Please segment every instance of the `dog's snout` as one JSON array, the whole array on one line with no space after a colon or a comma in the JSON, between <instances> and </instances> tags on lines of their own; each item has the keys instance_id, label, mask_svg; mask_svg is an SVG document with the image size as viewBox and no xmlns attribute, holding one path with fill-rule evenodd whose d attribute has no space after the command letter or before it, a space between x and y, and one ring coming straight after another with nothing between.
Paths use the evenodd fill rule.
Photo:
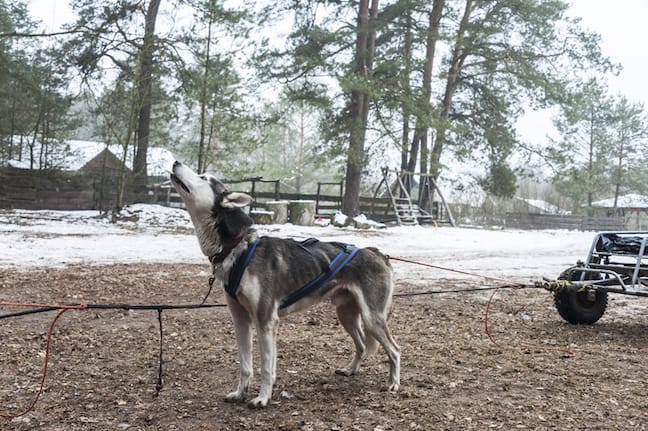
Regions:
<instances>
[{"instance_id":1,"label":"dog's snout","mask_svg":"<svg viewBox=\"0 0 648 431\"><path fill-rule=\"evenodd\" d=\"M182 165L182 163L176 160L173 165L174 170L177 166L178 167Z\"/></svg>"}]
</instances>

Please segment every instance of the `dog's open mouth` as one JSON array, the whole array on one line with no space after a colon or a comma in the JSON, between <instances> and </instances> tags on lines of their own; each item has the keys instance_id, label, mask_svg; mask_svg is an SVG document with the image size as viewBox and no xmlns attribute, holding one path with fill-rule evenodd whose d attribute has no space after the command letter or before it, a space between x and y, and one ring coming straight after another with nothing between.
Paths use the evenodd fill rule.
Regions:
<instances>
[{"instance_id":1,"label":"dog's open mouth","mask_svg":"<svg viewBox=\"0 0 648 431\"><path fill-rule=\"evenodd\" d=\"M176 175L172 173L170 176L172 181L173 182L178 185L187 193L191 193L189 189Z\"/></svg>"}]
</instances>

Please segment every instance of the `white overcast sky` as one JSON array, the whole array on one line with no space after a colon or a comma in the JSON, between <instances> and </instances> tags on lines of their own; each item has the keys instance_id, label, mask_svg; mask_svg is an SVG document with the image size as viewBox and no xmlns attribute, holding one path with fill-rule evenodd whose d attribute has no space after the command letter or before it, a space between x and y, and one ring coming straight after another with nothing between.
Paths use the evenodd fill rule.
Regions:
<instances>
[{"instance_id":1,"label":"white overcast sky","mask_svg":"<svg viewBox=\"0 0 648 431\"><path fill-rule=\"evenodd\" d=\"M648 18L648 0L571 0L571 15L583 18L581 24L587 29L602 35L602 51L615 62L624 66L619 76L609 78L608 85L611 92L623 94L632 101L638 101L648 108L648 87L646 80L648 65L648 50L646 46L648 39L648 26L645 22ZM71 21L73 17L66 0L33 0L29 2L32 14L43 22L47 30L56 31L62 23ZM519 124L520 132L524 137L533 141L543 140L546 133L552 126L547 112L527 115Z\"/></svg>"}]
</instances>

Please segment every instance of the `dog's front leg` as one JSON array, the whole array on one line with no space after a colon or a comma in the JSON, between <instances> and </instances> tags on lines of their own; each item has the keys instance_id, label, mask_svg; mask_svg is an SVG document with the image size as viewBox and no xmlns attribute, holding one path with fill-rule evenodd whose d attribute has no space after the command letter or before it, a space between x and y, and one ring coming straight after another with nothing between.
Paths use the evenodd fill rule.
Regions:
<instances>
[{"instance_id":1,"label":"dog's front leg","mask_svg":"<svg viewBox=\"0 0 648 431\"><path fill-rule=\"evenodd\" d=\"M236 391L230 393L226 396L225 401L230 402L241 402L245 400L253 373L252 355L253 343L252 320L249 314L239 303L228 298L229 308L234 324L240 362L240 371L238 387Z\"/></svg>"},{"instance_id":2,"label":"dog's front leg","mask_svg":"<svg viewBox=\"0 0 648 431\"><path fill-rule=\"evenodd\" d=\"M273 317L267 322L258 322L257 326L258 330L258 339L261 364L261 374L260 391L258 397L255 398L247 405L251 408L263 408L267 405L271 397L275 378L276 368L276 338L278 322L278 317Z\"/></svg>"}]
</instances>

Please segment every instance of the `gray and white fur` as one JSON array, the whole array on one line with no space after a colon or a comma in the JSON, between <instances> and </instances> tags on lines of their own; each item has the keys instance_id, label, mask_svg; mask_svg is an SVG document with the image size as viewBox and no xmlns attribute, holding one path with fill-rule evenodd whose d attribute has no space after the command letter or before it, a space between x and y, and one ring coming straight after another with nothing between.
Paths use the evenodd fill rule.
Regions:
<instances>
[{"instance_id":1,"label":"gray and white fur","mask_svg":"<svg viewBox=\"0 0 648 431\"><path fill-rule=\"evenodd\" d=\"M234 325L240 358L240 376L237 389L226 396L227 402L242 402L246 400L252 375L253 327L256 327L261 364L260 371L261 378L259 395L247 404L253 408L265 407L271 398L276 375L278 325L281 317L306 308L325 299L330 299L334 305L340 322L354 341L356 352L346 367L336 370L337 375L351 376L357 372L363 358L380 344L386 352L390 365L389 391L396 392L400 385L400 348L390 334L387 322L393 292L392 269L386 257L375 248L363 248L331 281L314 293L286 308L280 309L281 300L318 276L341 249L335 243L319 242L305 250L296 241L263 236L242 278L235 299L225 294ZM216 279L223 283L227 282L230 270L236 259L247 251L248 247L257 237L250 218L241 209L252 202L252 198L244 193L229 192L223 184L211 175L198 175L180 162L175 162L171 176L172 183L184 201L193 223L202 252L212 260Z\"/></svg>"}]
</instances>

